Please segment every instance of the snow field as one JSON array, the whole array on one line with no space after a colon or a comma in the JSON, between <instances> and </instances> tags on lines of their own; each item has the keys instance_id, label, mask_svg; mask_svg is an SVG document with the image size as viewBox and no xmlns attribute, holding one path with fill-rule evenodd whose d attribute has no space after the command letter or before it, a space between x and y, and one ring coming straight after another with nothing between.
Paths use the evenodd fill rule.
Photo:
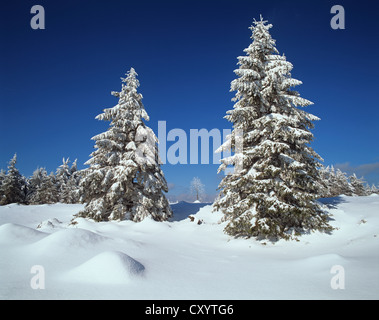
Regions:
<instances>
[{"instance_id":1,"label":"snow field","mask_svg":"<svg viewBox=\"0 0 379 320\"><path fill-rule=\"evenodd\" d=\"M379 195L365 197L350 197L344 196L322 200L332 215L331 225L336 228L331 235L319 233L306 234L299 237L299 241L279 241L275 243L250 239L234 239L223 232L226 223L219 223L223 215L212 211L212 205L180 202L171 206L175 216L168 222L156 222L149 218L137 223L130 221L97 222L79 217L76 224L71 223L72 215L83 209L82 205L61 204L32 206L10 205L0 207L0 299L379 299ZM42 266L45 272L45 289L32 289L30 280L36 275L30 272L34 265ZM332 278L337 275L330 272L333 266L341 266L344 270L345 289L332 289L331 284Z\"/></svg>"}]
</instances>

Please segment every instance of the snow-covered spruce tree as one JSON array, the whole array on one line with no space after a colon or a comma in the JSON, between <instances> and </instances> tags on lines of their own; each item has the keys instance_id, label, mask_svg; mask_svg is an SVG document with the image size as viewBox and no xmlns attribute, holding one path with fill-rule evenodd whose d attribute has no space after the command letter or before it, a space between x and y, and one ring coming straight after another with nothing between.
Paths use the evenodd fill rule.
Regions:
<instances>
[{"instance_id":1,"label":"snow-covered spruce tree","mask_svg":"<svg viewBox=\"0 0 379 320\"><path fill-rule=\"evenodd\" d=\"M353 188L348 179L347 175L338 168L337 169L334 176L331 180L334 185L333 186L333 192L331 196L336 196L344 194L344 195L351 196L353 193Z\"/></svg>"},{"instance_id":2,"label":"snow-covered spruce tree","mask_svg":"<svg viewBox=\"0 0 379 320\"><path fill-rule=\"evenodd\" d=\"M358 196L366 196L367 194L364 184L364 182L363 178L357 178L356 174L354 172L349 178L352 189L352 193Z\"/></svg>"},{"instance_id":3,"label":"snow-covered spruce tree","mask_svg":"<svg viewBox=\"0 0 379 320\"><path fill-rule=\"evenodd\" d=\"M66 190L68 181L71 177L71 173L69 165L69 158L65 159L64 157L62 160L62 164L57 168L55 177L56 181L57 188L59 193L59 201L61 202L65 202L63 198L62 197L63 192Z\"/></svg>"},{"instance_id":4,"label":"snow-covered spruce tree","mask_svg":"<svg viewBox=\"0 0 379 320\"><path fill-rule=\"evenodd\" d=\"M79 186L81 177L81 173L77 169L77 159L76 159L69 170L69 177L66 183L63 188L61 187L60 197L60 201L64 203L79 203L80 197L80 191Z\"/></svg>"},{"instance_id":5,"label":"snow-covered spruce tree","mask_svg":"<svg viewBox=\"0 0 379 320\"><path fill-rule=\"evenodd\" d=\"M28 188L26 198L26 202L33 205L36 204L40 204L38 197L39 199L39 197L37 193L40 188L40 187L45 176L47 176L46 170L43 168L37 168L33 173L33 174L28 180Z\"/></svg>"},{"instance_id":6,"label":"snow-covered spruce tree","mask_svg":"<svg viewBox=\"0 0 379 320\"><path fill-rule=\"evenodd\" d=\"M335 170L334 165L326 167L322 167L320 170L320 176L322 180L325 187L321 195L323 197L335 197L343 194L350 196L353 194L353 188L350 183L346 173L343 172L339 169Z\"/></svg>"},{"instance_id":7,"label":"snow-covered spruce tree","mask_svg":"<svg viewBox=\"0 0 379 320\"><path fill-rule=\"evenodd\" d=\"M82 201L86 203L85 209L78 213L78 217L88 217L97 221L118 220L128 219L137 222L149 216L158 221L166 220L173 214L164 193L168 191L167 183L160 167L158 154L157 139L152 129L146 126L143 120L150 120L142 103L142 95L136 91L139 85L136 71L131 68L126 78L122 78L122 88L120 92L112 92L113 95L119 98L118 104L112 108L104 109L104 112L95 118L99 120L111 121L109 129L105 132L91 138L96 141L95 150L91 155L91 159L85 163L91 166L86 170L80 186L82 193Z\"/></svg>"},{"instance_id":8,"label":"snow-covered spruce tree","mask_svg":"<svg viewBox=\"0 0 379 320\"><path fill-rule=\"evenodd\" d=\"M70 177L70 178L65 186L65 188L61 191L60 196L60 202L65 203L72 204L81 202L80 201L80 191L78 179L76 174L75 174Z\"/></svg>"},{"instance_id":9,"label":"snow-covered spruce tree","mask_svg":"<svg viewBox=\"0 0 379 320\"><path fill-rule=\"evenodd\" d=\"M54 172L51 172L45 179L42 184L41 186L41 190L40 191L42 195L42 203L50 204L59 202L59 191L57 185L56 176L55 178Z\"/></svg>"},{"instance_id":10,"label":"snow-covered spruce tree","mask_svg":"<svg viewBox=\"0 0 379 320\"><path fill-rule=\"evenodd\" d=\"M4 170L2 168L0 171L0 206L2 202L2 199L6 198L5 197L5 196L2 190L3 180L4 180L6 175Z\"/></svg>"},{"instance_id":11,"label":"snow-covered spruce tree","mask_svg":"<svg viewBox=\"0 0 379 320\"><path fill-rule=\"evenodd\" d=\"M379 194L379 187L376 187L375 184L372 184L370 192L372 193L370 194Z\"/></svg>"},{"instance_id":12,"label":"snow-covered spruce tree","mask_svg":"<svg viewBox=\"0 0 379 320\"><path fill-rule=\"evenodd\" d=\"M224 218L228 223L224 231L230 235L276 239L281 238L290 239L292 235L314 230L329 231L328 218L322 211L315 199L319 197L320 181L318 170L320 157L309 145L313 138L312 130L314 121L318 118L296 107L308 106L313 103L300 97L299 93L291 89L302 82L291 77L292 64L286 61L285 56L280 56L269 31L272 26L261 18L260 22L256 20L251 28L253 42L245 50L246 56L238 57L239 68L235 72L238 78L231 82L231 91L237 91L234 99L235 103L233 109L227 112L226 119L233 123L233 131L225 143L219 148L218 152L231 149L235 154L223 159L218 172L224 171L230 166L234 166L234 172L224 177L219 186L221 190L220 196L214 204L214 209L224 212ZM238 150L237 142L239 134L244 144Z\"/></svg>"},{"instance_id":13,"label":"snow-covered spruce tree","mask_svg":"<svg viewBox=\"0 0 379 320\"><path fill-rule=\"evenodd\" d=\"M3 179L1 186L0 195L0 205L4 205L12 203L25 203L25 189L26 187L25 180L16 167L17 155L15 154L9 163L7 173Z\"/></svg>"},{"instance_id":14,"label":"snow-covered spruce tree","mask_svg":"<svg viewBox=\"0 0 379 320\"><path fill-rule=\"evenodd\" d=\"M79 200L79 182L80 178L77 172L77 160L75 160L70 169L69 165L69 158L63 158L62 164L58 168L56 174L57 187L59 191L59 201L63 203L77 203Z\"/></svg>"},{"instance_id":15,"label":"snow-covered spruce tree","mask_svg":"<svg viewBox=\"0 0 379 320\"><path fill-rule=\"evenodd\" d=\"M330 197L331 191L331 186L330 182L331 176L331 170L329 166L325 167L326 166L321 165L319 169L319 174L321 181L321 185L320 196L321 198L325 198Z\"/></svg>"},{"instance_id":16,"label":"snow-covered spruce tree","mask_svg":"<svg viewBox=\"0 0 379 320\"><path fill-rule=\"evenodd\" d=\"M49 176L44 168L37 168L33 173L32 177L29 180L29 187L27 195L27 202L34 205L43 204L51 204L55 203L59 201L59 191L57 185L56 178L52 172Z\"/></svg>"},{"instance_id":17,"label":"snow-covered spruce tree","mask_svg":"<svg viewBox=\"0 0 379 320\"><path fill-rule=\"evenodd\" d=\"M5 178L6 173L5 172L2 168L0 171L0 188L1 188L3 181Z\"/></svg>"}]
</instances>

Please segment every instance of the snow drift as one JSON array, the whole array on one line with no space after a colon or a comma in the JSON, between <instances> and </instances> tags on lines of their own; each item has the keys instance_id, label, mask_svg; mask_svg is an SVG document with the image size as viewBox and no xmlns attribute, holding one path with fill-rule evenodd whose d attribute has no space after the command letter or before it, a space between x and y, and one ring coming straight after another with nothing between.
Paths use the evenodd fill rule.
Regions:
<instances>
[{"instance_id":1,"label":"snow drift","mask_svg":"<svg viewBox=\"0 0 379 320\"><path fill-rule=\"evenodd\" d=\"M6 244L10 245L15 244L29 243L37 241L47 235L42 232L35 230L35 229L12 223L7 223L0 226L0 244Z\"/></svg>"},{"instance_id":2,"label":"snow drift","mask_svg":"<svg viewBox=\"0 0 379 320\"><path fill-rule=\"evenodd\" d=\"M323 206L332 216L331 224L335 229L331 235L317 232L302 235L297 241L280 241L273 243L253 239L233 238L224 233L225 222L220 222L223 214L212 211L212 205L183 203L172 204L174 216L171 221L157 222L150 218L138 223L130 221L95 222L84 218L78 218L75 225L71 224L71 218L84 206L64 204L32 206L10 205L0 207L0 299L234 299L379 299L379 196L355 197L341 196L329 199L322 199ZM45 289L34 290L30 284L32 277L31 268L36 265L43 266L45 273ZM335 265L344 269L345 289L333 289L331 284Z\"/></svg>"},{"instance_id":3,"label":"snow drift","mask_svg":"<svg viewBox=\"0 0 379 320\"><path fill-rule=\"evenodd\" d=\"M143 265L126 254L118 251L106 251L99 254L71 270L63 277L69 281L73 281L94 283L113 284L124 284L130 282L134 277L142 274L145 269Z\"/></svg>"}]
</instances>

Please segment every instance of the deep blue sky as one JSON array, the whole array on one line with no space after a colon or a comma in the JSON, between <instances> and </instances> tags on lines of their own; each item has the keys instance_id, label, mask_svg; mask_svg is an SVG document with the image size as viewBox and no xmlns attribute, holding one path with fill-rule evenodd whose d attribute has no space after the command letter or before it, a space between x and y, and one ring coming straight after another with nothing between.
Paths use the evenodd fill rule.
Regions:
<instances>
[{"instance_id":1,"label":"deep blue sky","mask_svg":"<svg viewBox=\"0 0 379 320\"><path fill-rule=\"evenodd\" d=\"M93 119L102 109L114 106L118 100L109 94L112 90L119 91L121 86L120 79L132 65L139 75L144 105L150 117L148 124L157 134L158 120L167 120L167 131L176 128L184 129L189 136L189 129L231 129L231 124L224 119L225 112L233 107L230 83L235 77L233 70L237 68L237 58L250 43L251 32L248 28L260 14L272 24L271 34L277 42L277 47L294 66L292 76L304 82L297 88L303 97L315 102L306 110L322 118L313 131L315 138L312 146L325 160L325 164L337 164L349 172L356 171L371 183L379 183L379 108L377 100L379 63L378 18L379 4L375 1L257 1L253 0L149 1L46 1L42 0L17 1L3 3L0 26L0 167L5 169L10 158L17 152L19 171L28 177L39 165L54 172L64 157L77 158L80 170L88 159L94 145L91 137L106 130L109 125ZM162 167L174 194L186 193L191 179L197 175L205 185L208 194L215 194L220 178L216 174L218 165L167 165ZM46 17L46 30L33 30L30 26L30 8L36 4L44 5ZM346 30L334 30L330 27L331 7L336 4L344 5L346 15Z\"/></svg>"}]
</instances>

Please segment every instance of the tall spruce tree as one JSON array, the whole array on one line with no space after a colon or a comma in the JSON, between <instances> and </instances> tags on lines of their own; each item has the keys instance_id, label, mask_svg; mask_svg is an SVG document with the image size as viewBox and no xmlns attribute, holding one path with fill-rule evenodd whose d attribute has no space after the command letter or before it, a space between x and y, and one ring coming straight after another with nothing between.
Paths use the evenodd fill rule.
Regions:
<instances>
[{"instance_id":1,"label":"tall spruce tree","mask_svg":"<svg viewBox=\"0 0 379 320\"><path fill-rule=\"evenodd\" d=\"M140 221L149 216L159 221L168 219L173 213L163 192L168 192L167 184L160 166L158 155L157 139L153 131L145 125L143 119L148 122L149 118L142 103L142 95L136 91L139 85L136 71L131 68L126 78L122 78L122 88L120 92L112 92L113 95L119 98L118 104L112 108L107 109L95 119L111 122L108 130L92 138L96 142L95 146L96 150L91 154L91 159L85 163L91 166L86 171L81 182L82 200L87 206L77 215L81 217L89 217L97 221L116 220L126 219L136 221Z\"/></svg>"},{"instance_id":2,"label":"tall spruce tree","mask_svg":"<svg viewBox=\"0 0 379 320\"><path fill-rule=\"evenodd\" d=\"M290 89L303 83L291 77L292 64L287 61L285 55L280 55L269 32L271 25L261 17L260 21L255 21L251 27L253 42L243 51L247 54L238 58L239 69L234 72L239 77L231 82L231 91L236 91L234 109L227 112L226 119L233 123L233 130L227 141L220 147L218 151L231 149L235 151L234 155L223 159L218 172L225 171L229 165L239 169L224 177L219 186L221 193L214 205L215 210L221 210L228 223L224 231L231 235L274 239L283 238L288 239L301 232L314 230L327 231L331 230L326 217L315 200L319 196L320 182L318 171L320 157L309 145L313 138L312 132L313 122L318 118L296 107L312 105L310 101L300 97L299 93ZM237 146L238 134L244 143L238 150Z\"/></svg>"}]
</instances>

